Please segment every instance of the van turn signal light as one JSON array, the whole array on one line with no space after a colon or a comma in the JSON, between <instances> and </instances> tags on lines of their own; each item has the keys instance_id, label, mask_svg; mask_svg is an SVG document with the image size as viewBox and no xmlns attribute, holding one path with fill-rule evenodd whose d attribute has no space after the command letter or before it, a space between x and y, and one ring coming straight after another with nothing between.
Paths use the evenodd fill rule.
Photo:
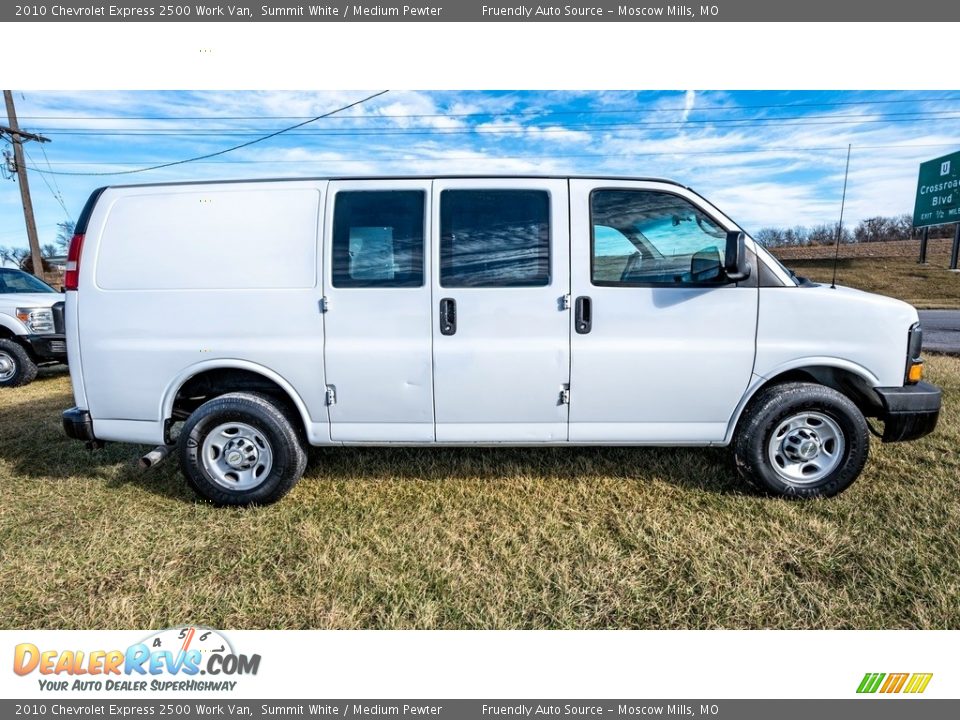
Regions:
<instances>
[{"instance_id":1,"label":"van turn signal light","mask_svg":"<svg viewBox=\"0 0 960 720\"><path fill-rule=\"evenodd\" d=\"M923 377L923 362L916 362L911 364L908 373L908 381L912 383L918 383Z\"/></svg>"}]
</instances>

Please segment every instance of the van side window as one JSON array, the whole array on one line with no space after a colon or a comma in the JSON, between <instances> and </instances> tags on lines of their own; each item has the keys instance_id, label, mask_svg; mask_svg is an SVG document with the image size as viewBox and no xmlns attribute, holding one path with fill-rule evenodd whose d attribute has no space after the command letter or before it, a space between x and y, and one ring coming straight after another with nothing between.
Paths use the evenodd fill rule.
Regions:
<instances>
[{"instance_id":1,"label":"van side window","mask_svg":"<svg viewBox=\"0 0 960 720\"><path fill-rule=\"evenodd\" d=\"M709 283L722 280L726 231L684 198L665 192L638 190L600 189L591 194L591 277L594 285L606 286L683 285Z\"/></svg>"},{"instance_id":2,"label":"van side window","mask_svg":"<svg viewBox=\"0 0 960 720\"><path fill-rule=\"evenodd\" d=\"M440 286L452 288L478 288L546 286L550 284L550 233L549 220L550 200L548 192L536 190L444 190L440 196Z\"/></svg>"},{"instance_id":3,"label":"van side window","mask_svg":"<svg viewBox=\"0 0 960 720\"><path fill-rule=\"evenodd\" d=\"M334 287L351 288L387 288L419 287L423 285L424 227L425 193L419 190L407 191L341 191L335 197L332 246L332 282Z\"/></svg>"}]
</instances>

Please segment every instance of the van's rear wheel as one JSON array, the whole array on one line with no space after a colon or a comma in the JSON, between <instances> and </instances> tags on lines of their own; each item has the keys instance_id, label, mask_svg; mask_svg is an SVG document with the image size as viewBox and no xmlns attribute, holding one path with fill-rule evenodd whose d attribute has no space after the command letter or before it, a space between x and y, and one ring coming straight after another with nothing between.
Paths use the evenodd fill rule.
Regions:
<instances>
[{"instance_id":1,"label":"van's rear wheel","mask_svg":"<svg viewBox=\"0 0 960 720\"><path fill-rule=\"evenodd\" d=\"M227 394L206 402L189 416L178 439L178 449L182 471L198 494L218 505L270 504L284 496L299 480L306 468L306 454L290 418L266 396L256 393L237 392Z\"/></svg>"},{"instance_id":2,"label":"van's rear wheel","mask_svg":"<svg viewBox=\"0 0 960 720\"><path fill-rule=\"evenodd\" d=\"M809 383L787 383L763 390L749 404L738 426L734 442L735 460L740 473L760 489L785 497L804 498L833 496L844 490L857 479L866 462L869 446L868 427L862 413L850 399L831 388Z\"/></svg>"},{"instance_id":3,"label":"van's rear wheel","mask_svg":"<svg viewBox=\"0 0 960 720\"><path fill-rule=\"evenodd\" d=\"M0 387L15 387L29 384L37 377L38 367L24 348L18 343L12 340L2 339L0 343Z\"/></svg>"}]
</instances>

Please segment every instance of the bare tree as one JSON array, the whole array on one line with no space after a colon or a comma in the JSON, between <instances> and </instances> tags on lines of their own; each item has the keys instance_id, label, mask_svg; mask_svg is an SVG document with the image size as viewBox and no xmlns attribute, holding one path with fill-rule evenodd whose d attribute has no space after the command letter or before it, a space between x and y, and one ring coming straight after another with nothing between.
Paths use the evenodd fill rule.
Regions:
<instances>
[{"instance_id":1,"label":"bare tree","mask_svg":"<svg viewBox=\"0 0 960 720\"><path fill-rule=\"evenodd\" d=\"M5 265L11 265L20 267L24 259L28 257L30 253L29 249L25 248L4 246L0 246L0 264Z\"/></svg>"},{"instance_id":2,"label":"bare tree","mask_svg":"<svg viewBox=\"0 0 960 720\"><path fill-rule=\"evenodd\" d=\"M836 225L819 224L811 227L808 233L808 237L810 244L817 245L828 245L836 242Z\"/></svg>"},{"instance_id":3,"label":"bare tree","mask_svg":"<svg viewBox=\"0 0 960 720\"><path fill-rule=\"evenodd\" d=\"M784 232L782 229L773 227L765 227L755 234L755 238L760 244L766 247L776 247L785 244L784 239Z\"/></svg>"},{"instance_id":4,"label":"bare tree","mask_svg":"<svg viewBox=\"0 0 960 720\"><path fill-rule=\"evenodd\" d=\"M893 231L897 240L909 240L913 235L913 217L909 214L901 214L893 219Z\"/></svg>"},{"instance_id":5,"label":"bare tree","mask_svg":"<svg viewBox=\"0 0 960 720\"><path fill-rule=\"evenodd\" d=\"M65 254L69 246L70 241L75 233L75 222L71 220L67 221L57 222L58 230L55 242L57 246L60 250L60 254ZM50 255L54 255L58 253L50 253Z\"/></svg>"},{"instance_id":6,"label":"bare tree","mask_svg":"<svg viewBox=\"0 0 960 720\"><path fill-rule=\"evenodd\" d=\"M854 236L857 242L874 242L882 240L886 238L889 227L888 219L880 216L861 220L854 230Z\"/></svg>"}]
</instances>

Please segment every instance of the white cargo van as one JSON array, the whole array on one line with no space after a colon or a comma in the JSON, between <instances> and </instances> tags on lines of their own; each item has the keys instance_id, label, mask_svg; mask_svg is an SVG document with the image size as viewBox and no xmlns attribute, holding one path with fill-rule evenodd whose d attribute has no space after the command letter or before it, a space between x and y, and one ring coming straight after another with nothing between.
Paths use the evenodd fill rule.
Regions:
<instances>
[{"instance_id":1,"label":"white cargo van","mask_svg":"<svg viewBox=\"0 0 960 720\"><path fill-rule=\"evenodd\" d=\"M732 445L739 472L766 491L792 497L830 496L851 485L867 462L869 417L880 419L883 441L909 440L929 433L938 421L941 391L922 381L921 336L916 310L903 302L850 289L824 286L797 279L719 210L689 188L664 180L590 177L418 177L317 179L108 187L94 192L84 209L68 254L66 320L70 368L76 405L62 416L67 434L95 445L111 440L160 446L145 461L161 458L175 442L184 474L200 495L218 504L267 503L279 499L302 476L308 445Z\"/></svg>"}]
</instances>

